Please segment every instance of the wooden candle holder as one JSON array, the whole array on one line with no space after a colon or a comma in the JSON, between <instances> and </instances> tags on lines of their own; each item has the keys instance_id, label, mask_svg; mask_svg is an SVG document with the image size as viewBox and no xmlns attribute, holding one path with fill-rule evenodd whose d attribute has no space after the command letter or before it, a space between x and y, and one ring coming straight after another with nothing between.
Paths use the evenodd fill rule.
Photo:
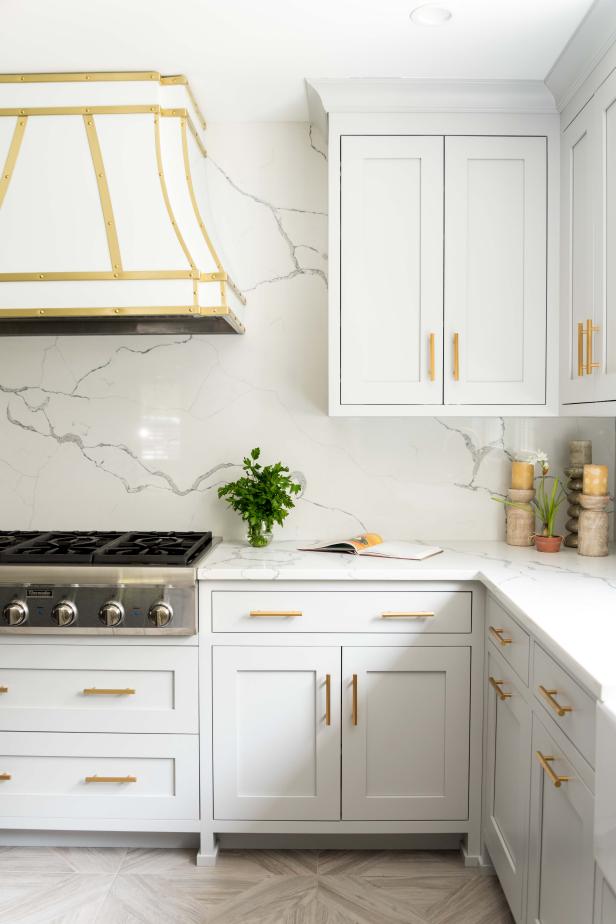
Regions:
<instances>
[{"instance_id":1,"label":"wooden candle holder","mask_svg":"<svg viewBox=\"0 0 616 924\"><path fill-rule=\"evenodd\" d=\"M586 495L582 493L579 497L580 511L578 526L578 554L588 557L602 557L608 555L609 518L607 508L611 498L607 495L603 496L595 495Z\"/></svg>"},{"instance_id":2,"label":"wooden candle holder","mask_svg":"<svg viewBox=\"0 0 616 924\"><path fill-rule=\"evenodd\" d=\"M517 489L510 488L508 492L508 499L515 503L523 505L523 507L506 506L506 543L511 546L524 547L530 547L533 543L535 531L535 508L530 504L535 495L535 490Z\"/></svg>"}]
</instances>

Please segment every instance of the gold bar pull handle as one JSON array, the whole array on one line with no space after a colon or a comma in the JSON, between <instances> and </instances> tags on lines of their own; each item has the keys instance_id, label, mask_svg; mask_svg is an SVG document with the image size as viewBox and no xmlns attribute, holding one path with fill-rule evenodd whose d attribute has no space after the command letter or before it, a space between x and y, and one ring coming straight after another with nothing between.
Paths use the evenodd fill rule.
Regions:
<instances>
[{"instance_id":1,"label":"gold bar pull handle","mask_svg":"<svg viewBox=\"0 0 616 924\"><path fill-rule=\"evenodd\" d=\"M504 629L500 628L496 628L490 625L489 627L489 631L496 640L502 647L512 644L513 640L512 638L503 637Z\"/></svg>"},{"instance_id":2,"label":"gold bar pull handle","mask_svg":"<svg viewBox=\"0 0 616 924\"><path fill-rule=\"evenodd\" d=\"M92 687L92 688L83 688L83 695L113 695L115 696L132 695L136 694L136 689L132 688L100 688Z\"/></svg>"},{"instance_id":3,"label":"gold bar pull handle","mask_svg":"<svg viewBox=\"0 0 616 924\"><path fill-rule=\"evenodd\" d=\"M352 674L352 724L357 727L358 721L358 679L357 674Z\"/></svg>"},{"instance_id":4,"label":"gold bar pull handle","mask_svg":"<svg viewBox=\"0 0 616 924\"><path fill-rule=\"evenodd\" d=\"M583 377L585 371L584 362L584 336L586 335L586 331L584 328L583 322L578 322L577 329L577 340L578 362L578 377Z\"/></svg>"},{"instance_id":5,"label":"gold bar pull handle","mask_svg":"<svg viewBox=\"0 0 616 924\"><path fill-rule=\"evenodd\" d=\"M421 619L433 617L437 614L433 612L429 611L412 611L406 612L402 611L398 612L394 611L386 611L381 613L381 618L386 619L400 618Z\"/></svg>"},{"instance_id":6,"label":"gold bar pull handle","mask_svg":"<svg viewBox=\"0 0 616 924\"><path fill-rule=\"evenodd\" d=\"M562 783L570 781L572 778L568 776L560 776L555 773L550 764L556 758L552 756L544 756L541 751L536 751L536 757L545 773L556 788L560 788Z\"/></svg>"},{"instance_id":7,"label":"gold bar pull handle","mask_svg":"<svg viewBox=\"0 0 616 924\"><path fill-rule=\"evenodd\" d=\"M7 686L1 685L0 686L0 694L4 694L8 693L9 689Z\"/></svg>"},{"instance_id":8,"label":"gold bar pull handle","mask_svg":"<svg viewBox=\"0 0 616 924\"><path fill-rule=\"evenodd\" d=\"M10 773L6 773L4 772L5 773L0 773L0 781L9 781L12 779L12 775Z\"/></svg>"},{"instance_id":9,"label":"gold bar pull handle","mask_svg":"<svg viewBox=\"0 0 616 924\"><path fill-rule=\"evenodd\" d=\"M435 334L430 332L429 339L429 381L435 381Z\"/></svg>"},{"instance_id":10,"label":"gold bar pull handle","mask_svg":"<svg viewBox=\"0 0 616 924\"><path fill-rule=\"evenodd\" d=\"M546 689L543 685L539 685L538 690L547 702L550 707L559 717L563 717L567 714L573 711L572 707L563 706L554 698L559 691L555 689Z\"/></svg>"},{"instance_id":11,"label":"gold bar pull handle","mask_svg":"<svg viewBox=\"0 0 616 924\"><path fill-rule=\"evenodd\" d=\"M489 675L489 682L496 692L502 702L512 697L511 693L504 692L500 687L506 682L502 680L497 680L493 677Z\"/></svg>"},{"instance_id":12,"label":"gold bar pull handle","mask_svg":"<svg viewBox=\"0 0 616 924\"><path fill-rule=\"evenodd\" d=\"M303 611L287 610L278 611L276 610L252 610L249 614L251 618L293 618L303 616Z\"/></svg>"},{"instance_id":13,"label":"gold bar pull handle","mask_svg":"<svg viewBox=\"0 0 616 924\"><path fill-rule=\"evenodd\" d=\"M459 333L455 332L453 335L453 377L455 381L459 381Z\"/></svg>"},{"instance_id":14,"label":"gold bar pull handle","mask_svg":"<svg viewBox=\"0 0 616 924\"><path fill-rule=\"evenodd\" d=\"M330 726L331 724L331 674L326 674L325 680L326 702L325 725Z\"/></svg>"},{"instance_id":15,"label":"gold bar pull handle","mask_svg":"<svg viewBox=\"0 0 616 924\"><path fill-rule=\"evenodd\" d=\"M94 775L85 777L85 783L89 784L92 783L116 783L120 784L137 782L137 778L131 775L121 776L104 776Z\"/></svg>"},{"instance_id":16,"label":"gold bar pull handle","mask_svg":"<svg viewBox=\"0 0 616 924\"><path fill-rule=\"evenodd\" d=\"M593 334L599 332L599 326L593 325L592 319L588 319L586 323L586 327L587 345L586 343L587 352L586 373L590 375L592 374L593 369L598 369L601 363L593 362Z\"/></svg>"}]
</instances>

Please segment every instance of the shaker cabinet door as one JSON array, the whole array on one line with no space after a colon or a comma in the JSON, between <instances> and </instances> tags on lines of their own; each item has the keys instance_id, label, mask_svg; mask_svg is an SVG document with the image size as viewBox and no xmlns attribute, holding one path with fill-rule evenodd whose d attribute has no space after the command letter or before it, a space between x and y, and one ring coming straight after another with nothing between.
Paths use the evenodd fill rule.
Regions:
<instances>
[{"instance_id":1,"label":"shaker cabinet door","mask_svg":"<svg viewBox=\"0 0 616 924\"><path fill-rule=\"evenodd\" d=\"M546 201L547 141L546 137L514 137L459 136L446 138L445 155L445 368L445 404L507 405L512 404L543 405L546 400L546 330L547 324L546 285L547 205Z\"/></svg>"},{"instance_id":2,"label":"shaker cabinet door","mask_svg":"<svg viewBox=\"0 0 616 924\"><path fill-rule=\"evenodd\" d=\"M340 401L342 405L376 405L443 404L442 357L443 282L443 137L403 136L342 136L341 159Z\"/></svg>"},{"instance_id":3,"label":"shaker cabinet door","mask_svg":"<svg viewBox=\"0 0 616 924\"><path fill-rule=\"evenodd\" d=\"M224 820L330 820L340 818L340 647L231 647L220 646L213 649L213 736L214 818Z\"/></svg>"},{"instance_id":4,"label":"shaker cabinet door","mask_svg":"<svg viewBox=\"0 0 616 924\"><path fill-rule=\"evenodd\" d=\"M593 835L594 799L573 766L565 757L555 741L545 730L535 716L533 722L532 755L531 812L528 905L528 920L536 924L580 924L592 921L594 876Z\"/></svg>"},{"instance_id":5,"label":"shaker cabinet door","mask_svg":"<svg viewBox=\"0 0 616 924\"><path fill-rule=\"evenodd\" d=\"M594 401L597 376L588 364L588 329L596 325L597 296L596 285L596 214L598 176L597 135L591 102L563 133L561 153L561 210L562 224L561 247L561 276L560 393L561 403L568 404ZM597 341L596 332L591 331L594 345Z\"/></svg>"},{"instance_id":6,"label":"shaker cabinet door","mask_svg":"<svg viewBox=\"0 0 616 924\"><path fill-rule=\"evenodd\" d=\"M470 648L466 647L344 647L342 683L342 766L343 820L459 820L468 818L469 738L470 714Z\"/></svg>"},{"instance_id":7,"label":"shaker cabinet door","mask_svg":"<svg viewBox=\"0 0 616 924\"><path fill-rule=\"evenodd\" d=\"M600 182L596 185L597 229L597 262L599 270L596 287L597 294L596 327L591 345L592 353L591 359L598 364L590 373L595 380L595 401L616 401L616 73L612 73L596 92L592 102L598 152L596 171Z\"/></svg>"},{"instance_id":8,"label":"shaker cabinet door","mask_svg":"<svg viewBox=\"0 0 616 924\"><path fill-rule=\"evenodd\" d=\"M486 746L484 784L484 835L489 854L517 924L522 924L528 859L529 806L530 800L531 711L517 685L518 681L511 667L488 649L486 688L487 703L486 718Z\"/></svg>"}]
</instances>

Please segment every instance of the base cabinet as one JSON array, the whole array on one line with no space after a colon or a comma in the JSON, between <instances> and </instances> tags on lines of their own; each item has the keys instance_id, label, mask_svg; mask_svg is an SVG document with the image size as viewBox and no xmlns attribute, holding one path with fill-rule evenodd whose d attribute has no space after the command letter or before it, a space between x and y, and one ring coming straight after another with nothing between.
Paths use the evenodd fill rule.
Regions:
<instances>
[{"instance_id":1,"label":"base cabinet","mask_svg":"<svg viewBox=\"0 0 616 924\"><path fill-rule=\"evenodd\" d=\"M308 646L213 646L213 740L214 820L304 821L357 820L405 821L460 820L468 819L470 699L470 647L458 647L326 647Z\"/></svg>"},{"instance_id":2,"label":"base cabinet","mask_svg":"<svg viewBox=\"0 0 616 924\"><path fill-rule=\"evenodd\" d=\"M468 818L468 765L470 702L470 648L343 647L342 793L342 818L349 820L459 820Z\"/></svg>"},{"instance_id":3,"label":"base cabinet","mask_svg":"<svg viewBox=\"0 0 616 924\"><path fill-rule=\"evenodd\" d=\"M525 891L528 862L528 852L532 715L511 667L490 650L487 658L486 759L486 773L484 781L484 834L487 848L514 917L516 924L523 924L525 917Z\"/></svg>"},{"instance_id":4,"label":"base cabinet","mask_svg":"<svg viewBox=\"0 0 616 924\"><path fill-rule=\"evenodd\" d=\"M581 924L592 921L594 877L593 838L594 801L591 793L553 738L535 716L533 720L532 752L534 757L532 773L530 816L531 820L530 843L528 922L533 924Z\"/></svg>"}]
</instances>

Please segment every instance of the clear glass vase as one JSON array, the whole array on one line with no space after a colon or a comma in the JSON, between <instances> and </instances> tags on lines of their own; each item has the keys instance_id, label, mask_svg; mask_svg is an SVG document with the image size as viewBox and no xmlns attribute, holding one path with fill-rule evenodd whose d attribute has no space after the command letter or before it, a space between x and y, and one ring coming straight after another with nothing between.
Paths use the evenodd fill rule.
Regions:
<instances>
[{"instance_id":1,"label":"clear glass vase","mask_svg":"<svg viewBox=\"0 0 616 924\"><path fill-rule=\"evenodd\" d=\"M273 536L272 532L267 530L263 523L258 526L248 526L247 531L247 541L250 546L257 548L262 548L267 546L272 542Z\"/></svg>"}]
</instances>

